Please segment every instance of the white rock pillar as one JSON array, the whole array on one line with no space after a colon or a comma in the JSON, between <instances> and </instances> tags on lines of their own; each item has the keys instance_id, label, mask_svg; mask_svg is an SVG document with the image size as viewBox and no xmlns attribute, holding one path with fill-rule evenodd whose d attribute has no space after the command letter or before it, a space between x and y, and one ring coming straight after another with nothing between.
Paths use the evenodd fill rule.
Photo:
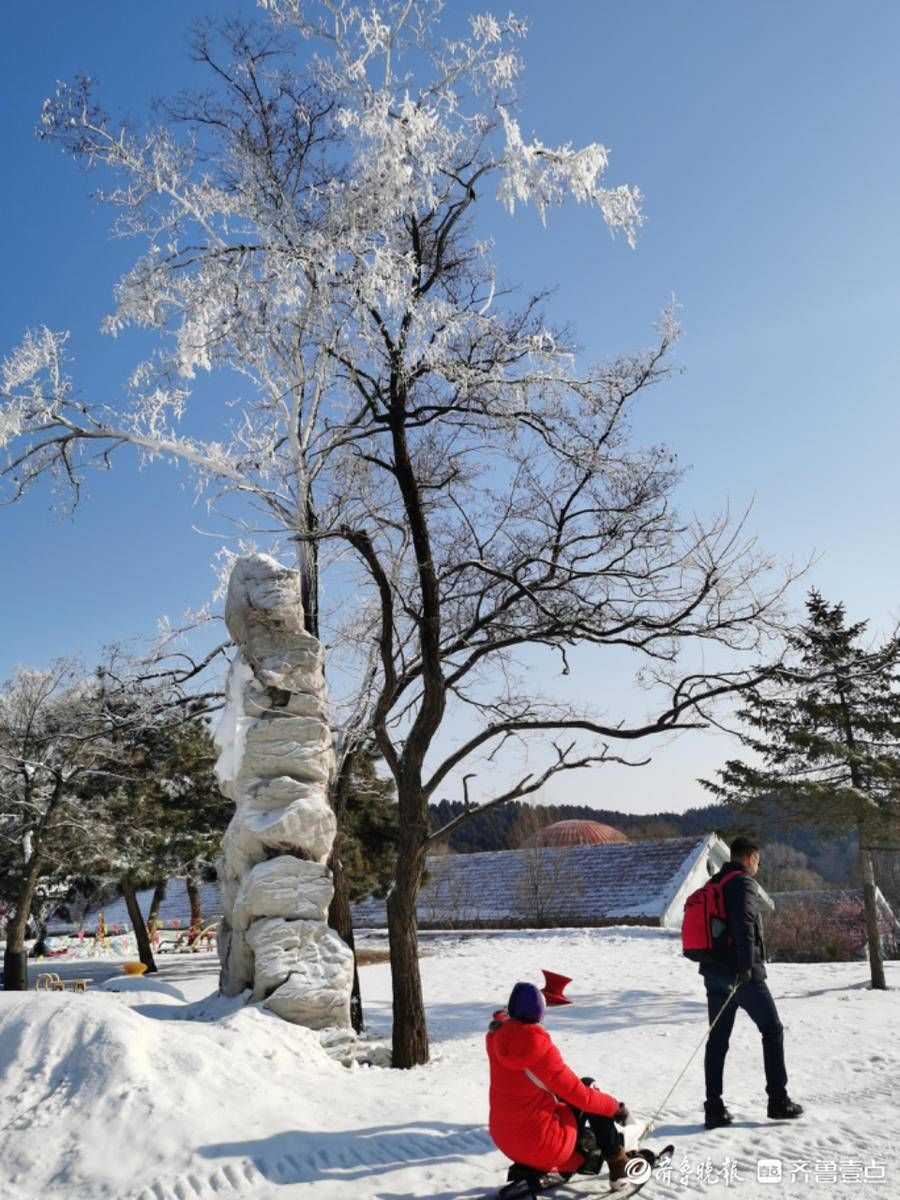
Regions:
<instances>
[{"instance_id":1,"label":"white rock pillar","mask_svg":"<svg viewBox=\"0 0 900 1200\"><path fill-rule=\"evenodd\" d=\"M222 792L237 808L224 836L219 870L224 914L218 940L221 963L220 988L229 997L251 987L254 998L287 1019L312 1028L350 1027L351 950L327 925L325 916L334 890L327 862L337 827L327 796L335 759L328 720L321 644L304 630L299 575L265 554L238 559L231 573L224 618L237 648L229 675L226 706L215 737L220 753L216 769Z\"/></svg>"}]
</instances>

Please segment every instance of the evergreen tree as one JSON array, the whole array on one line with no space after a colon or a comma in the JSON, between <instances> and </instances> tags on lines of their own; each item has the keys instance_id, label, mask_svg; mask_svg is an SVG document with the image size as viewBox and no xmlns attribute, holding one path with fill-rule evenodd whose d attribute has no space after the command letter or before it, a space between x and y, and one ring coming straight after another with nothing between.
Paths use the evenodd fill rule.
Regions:
<instances>
[{"instance_id":1,"label":"evergreen tree","mask_svg":"<svg viewBox=\"0 0 900 1200\"><path fill-rule=\"evenodd\" d=\"M394 873L398 835L398 818L393 780L378 776L376 769L376 760L371 754L359 753L354 756L343 822L338 830L336 843L346 877L351 901L357 901L371 894L384 898Z\"/></svg>"},{"instance_id":2,"label":"evergreen tree","mask_svg":"<svg viewBox=\"0 0 900 1200\"><path fill-rule=\"evenodd\" d=\"M136 891L181 873L189 876L189 897L198 880L209 872L234 807L220 792L213 771L217 755L209 730L199 715L173 707L132 730L127 751L130 772L106 796L106 814L112 836L103 872L118 880L137 939L139 956L151 972L155 970L145 916L139 910ZM198 900L192 896L192 930L199 921Z\"/></svg>"},{"instance_id":3,"label":"evergreen tree","mask_svg":"<svg viewBox=\"0 0 900 1200\"><path fill-rule=\"evenodd\" d=\"M790 820L814 827L827 837L855 830L865 901L867 935L873 988L886 988L875 898L875 883L872 850L900 840L900 640L894 635L877 648L866 649L861 643L867 623L847 624L843 604L828 604L815 589L807 599L808 621L788 639L794 663L780 667L769 682L750 691L739 715L745 727L741 741L761 760L755 764L732 759L719 774L721 783L704 783L714 794L752 814L755 801L772 793Z\"/></svg>"},{"instance_id":4,"label":"evergreen tree","mask_svg":"<svg viewBox=\"0 0 900 1200\"><path fill-rule=\"evenodd\" d=\"M358 1034L365 1029L354 934L349 903L373 892L385 896L395 869L398 838L398 819L393 782L379 777L376 770L377 756L371 746L362 745L343 755L332 791L332 802L337 821L337 832L329 862L334 882L334 892L328 914L329 924L353 951L354 966L350 1005L351 1023Z\"/></svg>"}]
</instances>

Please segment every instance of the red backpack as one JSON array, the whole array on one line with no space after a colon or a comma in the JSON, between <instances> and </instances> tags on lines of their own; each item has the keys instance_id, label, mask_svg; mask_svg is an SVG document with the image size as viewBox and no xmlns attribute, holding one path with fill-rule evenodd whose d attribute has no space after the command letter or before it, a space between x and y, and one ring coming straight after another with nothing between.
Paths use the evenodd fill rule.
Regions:
<instances>
[{"instance_id":1,"label":"red backpack","mask_svg":"<svg viewBox=\"0 0 900 1200\"><path fill-rule=\"evenodd\" d=\"M728 881L742 872L733 870L717 881L710 879L701 887L689 895L685 903L682 930L682 951L684 956L695 962L709 964L723 961L729 944L723 888Z\"/></svg>"}]
</instances>

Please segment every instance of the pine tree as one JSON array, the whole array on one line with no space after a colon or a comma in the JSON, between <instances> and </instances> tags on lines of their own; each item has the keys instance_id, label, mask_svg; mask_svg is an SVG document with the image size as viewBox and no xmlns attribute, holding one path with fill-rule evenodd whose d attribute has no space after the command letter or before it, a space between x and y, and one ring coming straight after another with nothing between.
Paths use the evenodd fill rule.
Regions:
<instances>
[{"instance_id":1,"label":"pine tree","mask_svg":"<svg viewBox=\"0 0 900 1200\"><path fill-rule=\"evenodd\" d=\"M155 970L145 916L139 911L136 890L177 874L185 874L194 885L210 871L234 805L221 794L212 771L217 756L209 730L201 717L174 709L133 730L128 748L130 774L115 789L107 791L105 812L113 835L104 870L117 879L135 932L140 957L150 971ZM192 896L192 931L197 923L196 901Z\"/></svg>"},{"instance_id":2,"label":"pine tree","mask_svg":"<svg viewBox=\"0 0 900 1200\"><path fill-rule=\"evenodd\" d=\"M389 888L394 872L398 834L398 819L395 788L392 780L379 776L376 770L376 760L372 754L355 754L343 821L337 835L339 852L347 878L350 899L355 902L371 894L384 898Z\"/></svg>"},{"instance_id":3,"label":"pine tree","mask_svg":"<svg viewBox=\"0 0 900 1200\"><path fill-rule=\"evenodd\" d=\"M718 796L750 813L761 799L774 797L788 821L814 826L824 837L855 831L864 893L872 988L886 988L876 906L872 851L900 842L900 637L891 636L880 647L868 648L861 644L868 622L848 625L843 604L830 604L814 589L807 599L808 621L788 639L792 663L777 669L770 682L747 693L745 707L738 713L746 729L741 740L761 761L756 765L732 759L720 773L721 783L703 783Z\"/></svg>"},{"instance_id":4,"label":"pine tree","mask_svg":"<svg viewBox=\"0 0 900 1200\"><path fill-rule=\"evenodd\" d=\"M329 924L354 952L354 967L350 1007L352 1024L357 1033L365 1029L354 936L349 903L373 892L382 896L386 894L395 869L398 837L398 818L393 781L379 777L376 768L377 757L372 748L360 747L344 756L331 795L337 822L337 834L329 861L334 881L334 892L328 914Z\"/></svg>"}]
</instances>

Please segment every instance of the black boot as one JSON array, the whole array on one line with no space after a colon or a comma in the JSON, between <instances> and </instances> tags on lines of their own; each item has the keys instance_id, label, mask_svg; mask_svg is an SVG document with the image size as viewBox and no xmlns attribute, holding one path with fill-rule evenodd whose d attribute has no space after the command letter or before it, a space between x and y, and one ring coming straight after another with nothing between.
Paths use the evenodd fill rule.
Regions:
<instances>
[{"instance_id":1,"label":"black boot","mask_svg":"<svg viewBox=\"0 0 900 1200\"><path fill-rule=\"evenodd\" d=\"M704 1105L705 1115L705 1129L710 1130L729 1125L734 1121L732 1115L721 1100L711 1102L707 1101Z\"/></svg>"},{"instance_id":2,"label":"black boot","mask_svg":"<svg viewBox=\"0 0 900 1200\"><path fill-rule=\"evenodd\" d=\"M640 1148L640 1149L628 1151L626 1155L629 1160L633 1159L640 1158L649 1164L651 1168L656 1164L657 1158L657 1154L648 1148Z\"/></svg>"},{"instance_id":3,"label":"black boot","mask_svg":"<svg viewBox=\"0 0 900 1200\"><path fill-rule=\"evenodd\" d=\"M792 1101L787 1094L777 1099L769 1098L767 1114L770 1119L795 1119L802 1115L803 1107L799 1104Z\"/></svg>"},{"instance_id":4,"label":"black boot","mask_svg":"<svg viewBox=\"0 0 900 1200\"><path fill-rule=\"evenodd\" d=\"M528 1165L514 1162L508 1169L507 1182L498 1192L498 1196L506 1200L510 1200L514 1197L518 1200L526 1196L534 1200L550 1187L557 1186L561 1181L560 1176L553 1172L545 1172Z\"/></svg>"},{"instance_id":5,"label":"black boot","mask_svg":"<svg viewBox=\"0 0 900 1200\"><path fill-rule=\"evenodd\" d=\"M586 1154L584 1160L580 1166L576 1168L575 1172L566 1173L562 1173L563 1180L568 1180L572 1174L589 1175L599 1175L605 1160L605 1156L601 1150L595 1148Z\"/></svg>"}]
</instances>

